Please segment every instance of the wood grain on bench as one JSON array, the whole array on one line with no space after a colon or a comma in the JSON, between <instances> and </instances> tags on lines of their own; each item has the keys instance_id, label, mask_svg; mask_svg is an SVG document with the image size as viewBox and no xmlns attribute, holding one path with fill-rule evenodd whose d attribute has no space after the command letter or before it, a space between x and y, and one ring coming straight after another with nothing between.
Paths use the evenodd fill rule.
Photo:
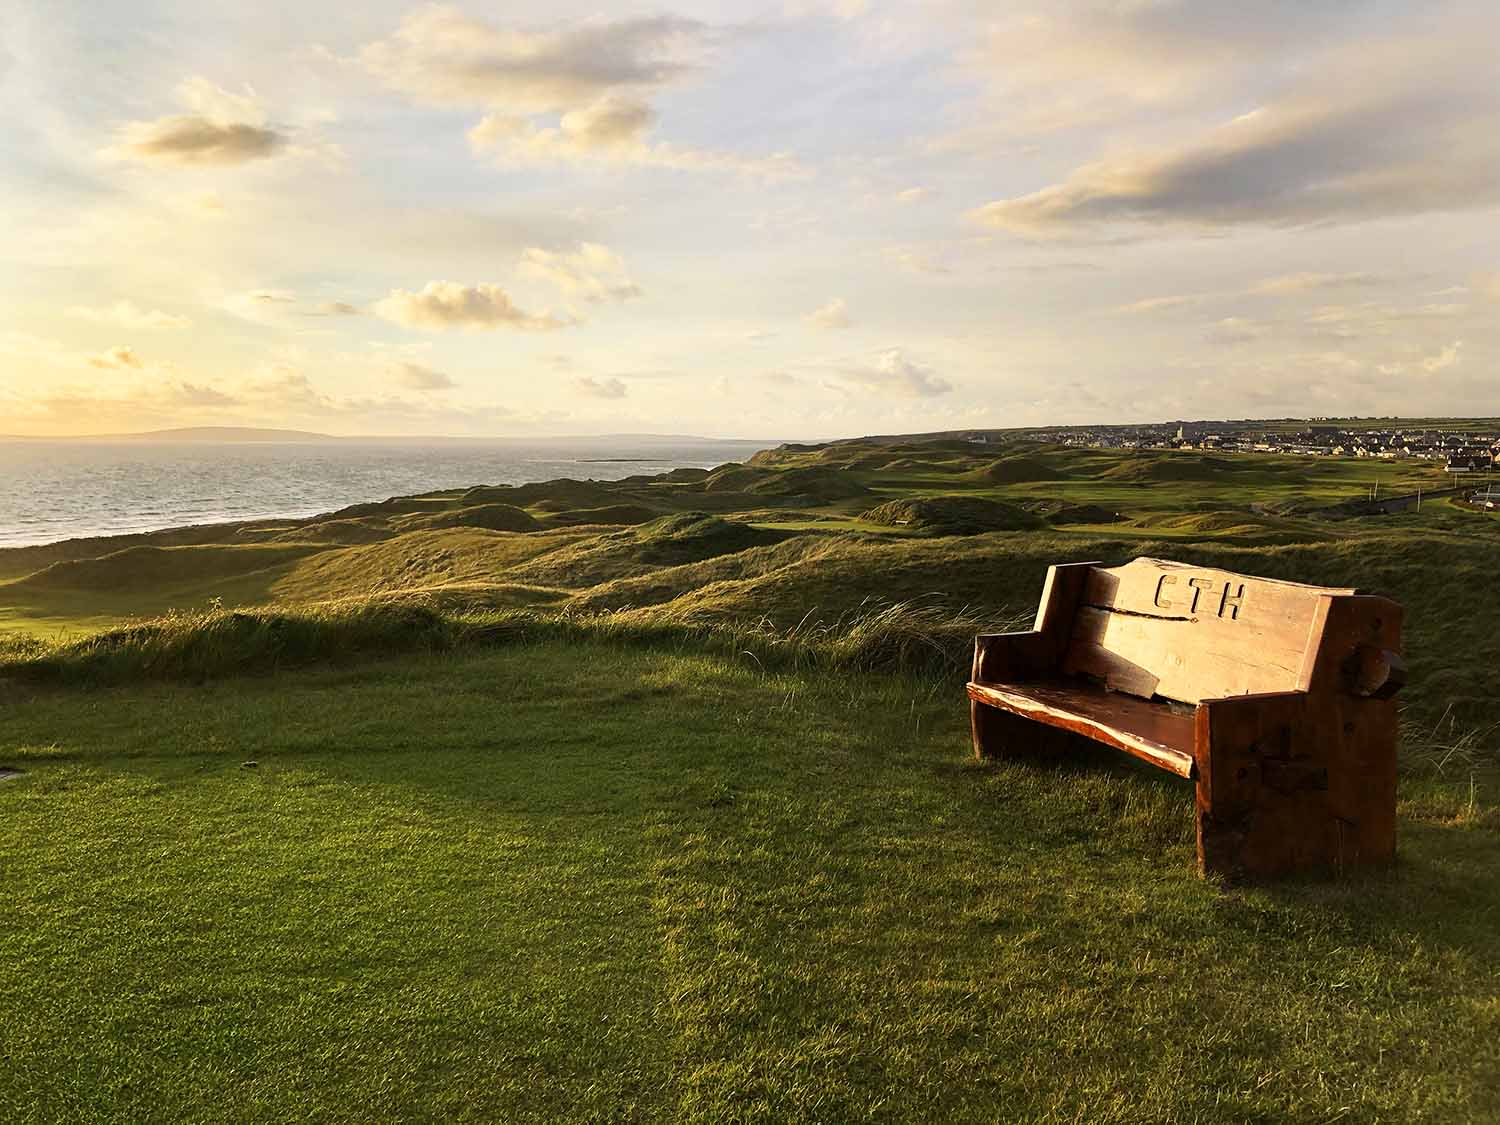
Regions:
<instances>
[{"instance_id":1,"label":"wood grain on bench","mask_svg":"<svg viewBox=\"0 0 1500 1125\"><path fill-rule=\"evenodd\" d=\"M1109 693L1105 689L1086 684L1029 684L1020 689L984 684L969 684L969 698L1026 717L1061 726L1127 752L1187 779L1195 777L1194 740L1194 713Z\"/></svg>"}]
</instances>

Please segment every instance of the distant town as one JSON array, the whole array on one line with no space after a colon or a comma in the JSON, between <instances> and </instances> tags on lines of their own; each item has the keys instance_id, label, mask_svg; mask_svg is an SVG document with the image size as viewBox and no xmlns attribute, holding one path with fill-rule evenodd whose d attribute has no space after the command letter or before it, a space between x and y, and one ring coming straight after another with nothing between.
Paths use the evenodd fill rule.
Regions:
<instances>
[{"instance_id":1,"label":"distant town","mask_svg":"<svg viewBox=\"0 0 1500 1125\"><path fill-rule=\"evenodd\" d=\"M1415 459L1438 463L1449 473L1493 472L1500 456L1500 426L1470 429L1441 428L1399 423L1392 426L1362 425L1348 421L1323 422L1314 418L1300 428L1270 428L1265 422L1210 421L1080 427L1046 431L1045 440L1092 448L1191 449L1290 455L1374 458L1385 460Z\"/></svg>"}]
</instances>

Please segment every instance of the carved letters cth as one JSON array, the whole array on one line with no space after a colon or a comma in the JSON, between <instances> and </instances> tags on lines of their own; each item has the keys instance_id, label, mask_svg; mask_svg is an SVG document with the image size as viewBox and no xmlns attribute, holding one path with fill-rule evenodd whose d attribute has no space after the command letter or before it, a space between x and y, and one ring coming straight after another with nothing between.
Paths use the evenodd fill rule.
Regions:
<instances>
[{"instance_id":1,"label":"carved letters cth","mask_svg":"<svg viewBox=\"0 0 1500 1125\"><path fill-rule=\"evenodd\" d=\"M1225 580L1222 590L1217 592L1217 616L1223 619L1227 615L1230 620L1237 620L1245 598L1245 584ZM1189 613L1196 613L1204 591L1212 591L1214 584L1211 580L1202 577L1189 579L1187 584L1191 591L1191 597L1185 607ZM1159 577L1154 600L1155 607L1163 609L1179 608L1179 604L1165 596L1166 587L1178 584L1177 575L1164 574ZM1216 599L1210 594L1210 605Z\"/></svg>"}]
</instances>

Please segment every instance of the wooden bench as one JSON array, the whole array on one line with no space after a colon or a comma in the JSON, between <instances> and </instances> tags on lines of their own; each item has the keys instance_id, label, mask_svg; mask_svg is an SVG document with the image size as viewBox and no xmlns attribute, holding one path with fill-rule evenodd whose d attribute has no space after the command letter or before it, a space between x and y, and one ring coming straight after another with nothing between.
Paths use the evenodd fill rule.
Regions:
<instances>
[{"instance_id":1,"label":"wooden bench","mask_svg":"<svg viewBox=\"0 0 1500 1125\"><path fill-rule=\"evenodd\" d=\"M1393 697L1406 679L1400 653L1401 607L1389 599L1141 557L1120 567L1084 562L1050 567L1033 631L977 636L969 693L974 751L983 758L1037 748L1052 751L1079 737L1112 746L1195 783L1199 871L1224 877L1260 877L1389 861L1394 857L1397 719Z\"/></svg>"}]
</instances>

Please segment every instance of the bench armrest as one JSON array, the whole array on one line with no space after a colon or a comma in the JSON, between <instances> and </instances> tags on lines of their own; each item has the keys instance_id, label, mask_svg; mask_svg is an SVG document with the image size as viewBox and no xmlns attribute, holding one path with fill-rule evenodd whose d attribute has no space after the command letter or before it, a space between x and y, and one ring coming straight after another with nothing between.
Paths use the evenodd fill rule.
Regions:
<instances>
[{"instance_id":1,"label":"bench armrest","mask_svg":"<svg viewBox=\"0 0 1500 1125\"><path fill-rule=\"evenodd\" d=\"M971 679L979 683L1006 683L1035 678L1055 671L1060 657L1056 643L1050 634L1036 630L1018 632L977 635Z\"/></svg>"}]
</instances>

